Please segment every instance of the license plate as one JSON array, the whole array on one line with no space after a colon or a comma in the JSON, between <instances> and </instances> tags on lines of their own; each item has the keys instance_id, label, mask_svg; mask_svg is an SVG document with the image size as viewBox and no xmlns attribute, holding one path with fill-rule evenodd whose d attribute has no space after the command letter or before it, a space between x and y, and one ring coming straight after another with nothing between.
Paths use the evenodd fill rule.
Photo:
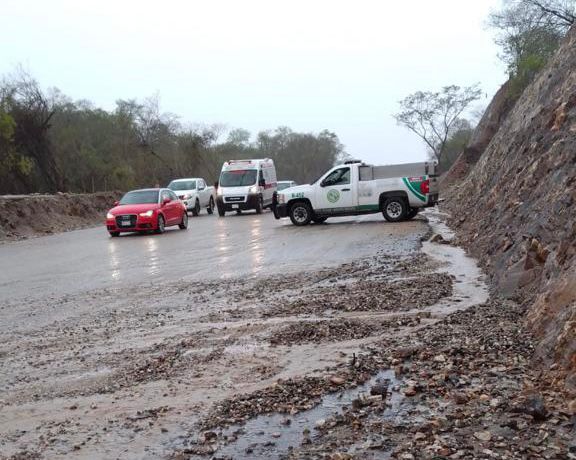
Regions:
<instances>
[{"instance_id":1,"label":"license plate","mask_svg":"<svg viewBox=\"0 0 576 460\"><path fill-rule=\"evenodd\" d=\"M237 204L233 204L232 207L234 209L238 209L239 207L239 205Z\"/></svg>"},{"instance_id":2,"label":"license plate","mask_svg":"<svg viewBox=\"0 0 576 460\"><path fill-rule=\"evenodd\" d=\"M126 220L128 221L121 221L121 226L126 227L130 227L131 225L131 224L130 220Z\"/></svg>"}]
</instances>

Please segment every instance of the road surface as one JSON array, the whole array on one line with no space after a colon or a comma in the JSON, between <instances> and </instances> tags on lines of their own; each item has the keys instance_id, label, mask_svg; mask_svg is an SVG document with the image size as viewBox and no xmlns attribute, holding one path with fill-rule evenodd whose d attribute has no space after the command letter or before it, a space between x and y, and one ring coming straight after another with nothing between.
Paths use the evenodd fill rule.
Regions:
<instances>
[{"instance_id":1,"label":"road surface","mask_svg":"<svg viewBox=\"0 0 576 460\"><path fill-rule=\"evenodd\" d=\"M0 245L0 457L71 459L111 458L134 459L179 458L176 453L192 448L207 449L210 445L195 445L201 422L231 418L218 412L220 402L275 387L276 382L320 374L319 383L349 367L350 357L359 356L365 346L409 335L442 319L445 311L465 308L483 300L473 295L481 275L473 263L453 254L462 250L445 245L420 247L420 240L429 227L423 219L395 224L386 223L380 215L334 219L325 224L295 227L288 220L276 221L268 211L262 215L201 216L190 220L189 230L172 229L161 235L127 235L112 239L102 227ZM260 458L280 458L282 451L269 452L264 441ZM322 388L311 387L305 391L318 395ZM357 385L356 376L348 384Z\"/></svg>"},{"instance_id":2,"label":"road surface","mask_svg":"<svg viewBox=\"0 0 576 460\"><path fill-rule=\"evenodd\" d=\"M184 231L172 226L164 235L125 234L117 238L110 238L104 227L76 231L0 245L0 305L25 300L43 299L49 296L61 296L105 288L125 287L144 283L168 280L206 280L313 269L341 263L371 254L376 248L395 253L413 250L426 224L421 221L406 222L399 224L386 223L381 215L331 219L327 224L295 227L286 219L277 222L268 211L261 215L250 213L222 218L205 214L190 219L189 229Z\"/></svg>"}]
</instances>

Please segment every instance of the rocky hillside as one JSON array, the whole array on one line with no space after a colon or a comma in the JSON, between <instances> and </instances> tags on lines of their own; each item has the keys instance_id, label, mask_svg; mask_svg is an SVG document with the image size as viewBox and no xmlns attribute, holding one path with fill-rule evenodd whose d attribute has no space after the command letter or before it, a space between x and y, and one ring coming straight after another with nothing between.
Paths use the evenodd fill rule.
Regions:
<instances>
[{"instance_id":1,"label":"rocky hillside","mask_svg":"<svg viewBox=\"0 0 576 460\"><path fill-rule=\"evenodd\" d=\"M104 226L105 213L120 196L120 192L101 192L92 194L66 194L62 193L51 195L12 195L0 196L0 241L19 239L88 227L100 224Z\"/></svg>"},{"instance_id":2,"label":"rocky hillside","mask_svg":"<svg viewBox=\"0 0 576 460\"><path fill-rule=\"evenodd\" d=\"M449 191L447 205L452 215L452 226L457 229L458 239L480 258L491 277L496 291L529 306L527 320L539 342L536 359L557 373L558 382L576 391L576 214L574 208L576 204L576 28L572 28L563 45L549 65L524 92L499 125L481 156L465 178ZM486 129L481 123L479 130Z\"/></svg>"}]
</instances>

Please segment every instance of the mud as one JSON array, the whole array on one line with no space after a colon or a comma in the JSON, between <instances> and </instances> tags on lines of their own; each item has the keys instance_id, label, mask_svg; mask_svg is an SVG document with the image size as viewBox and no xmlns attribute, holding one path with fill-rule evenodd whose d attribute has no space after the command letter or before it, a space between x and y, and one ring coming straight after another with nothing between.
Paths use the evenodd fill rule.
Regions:
<instances>
[{"instance_id":1,"label":"mud","mask_svg":"<svg viewBox=\"0 0 576 460\"><path fill-rule=\"evenodd\" d=\"M485 419L493 399L518 402L523 383L529 376L526 363L531 350L530 339L518 324L519 311L512 305L486 302L488 296L482 273L462 250L449 244L419 243L427 228L417 221L409 227L422 229L397 243L402 250L389 251L391 241L379 244L370 237L358 251L360 256L302 270L198 281L178 280L51 295L33 301L14 296L2 311L9 322L0 326L0 458L302 458L400 458L414 452L429 454L425 442L448 438L441 447L477 453L477 443L461 446ZM556 443L561 454L569 448L564 436L566 418L552 414L557 423L542 443ZM554 401L544 395L546 410L556 415ZM338 303L333 294L342 290L351 301ZM520 424L529 415L519 412L511 417ZM456 423L468 423L464 432L455 434ZM405 434L422 432L415 443ZM393 296L395 302L387 301L381 291ZM405 286L415 297L400 294ZM468 414L461 422L454 414ZM433 221L434 232L443 230ZM366 297L371 291L378 301ZM419 292L430 291L429 299Z\"/></svg>"}]
</instances>

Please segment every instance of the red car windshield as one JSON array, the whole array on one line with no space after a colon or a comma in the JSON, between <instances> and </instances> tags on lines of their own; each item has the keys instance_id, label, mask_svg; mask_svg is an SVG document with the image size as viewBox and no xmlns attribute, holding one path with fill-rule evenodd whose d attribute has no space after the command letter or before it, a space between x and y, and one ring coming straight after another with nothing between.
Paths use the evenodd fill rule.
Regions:
<instances>
[{"instance_id":1,"label":"red car windshield","mask_svg":"<svg viewBox=\"0 0 576 460\"><path fill-rule=\"evenodd\" d=\"M157 204L158 202L159 192L154 190L150 191L139 191L129 192L124 195L120 201L120 205L141 204Z\"/></svg>"}]
</instances>

